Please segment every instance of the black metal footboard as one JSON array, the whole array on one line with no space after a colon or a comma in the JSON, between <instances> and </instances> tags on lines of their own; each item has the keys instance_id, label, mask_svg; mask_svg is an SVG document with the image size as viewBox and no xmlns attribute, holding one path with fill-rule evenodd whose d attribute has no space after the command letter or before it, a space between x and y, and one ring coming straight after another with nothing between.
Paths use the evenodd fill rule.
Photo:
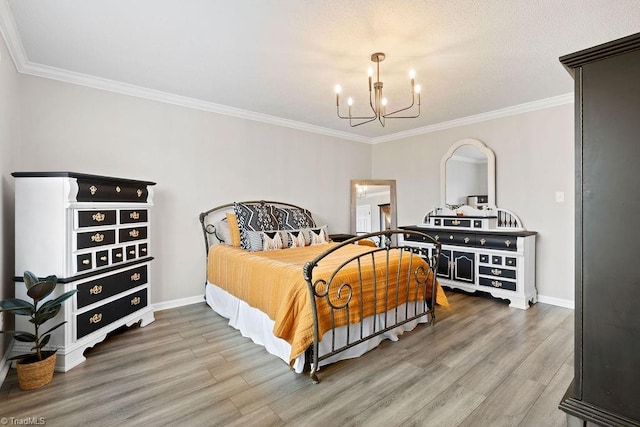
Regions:
<instances>
[{"instance_id":1,"label":"black metal footboard","mask_svg":"<svg viewBox=\"0 0 640 427\"><path fill-rule=\"evenodd\" d=\"M435 319L436 276L441 245L438 241L423 233L406 230L388 230L363 235L347 240L325 252L304 266L304 277L307 283L311 299L314 341L311 350L311 378L315 383L319 382L317 374L320 362L407 323L426 317L433 326ZM415 249L402 244L402 235L417 235L434 246L427 256L414 255ZM335 264L335 254L341 251L349 253L332 272L314 275L314 270L323 265L331 254ZM378 239L384 243L380 247L364 246L363 252L357 254L343 250L346 246ZM323 354L320 354L320 342L325 338ZM326 344L330 338L330 347Z\"/></svg>"}]
</instances>

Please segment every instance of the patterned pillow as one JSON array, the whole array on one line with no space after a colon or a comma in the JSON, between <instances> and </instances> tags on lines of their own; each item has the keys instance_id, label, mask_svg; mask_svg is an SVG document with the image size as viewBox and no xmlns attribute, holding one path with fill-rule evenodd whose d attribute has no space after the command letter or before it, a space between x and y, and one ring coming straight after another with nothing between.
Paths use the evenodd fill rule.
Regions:
<instances>
[{"instance_id":1,"label":"patterned pillow","mask_svg":"<svg viewBox=\"0 0 640 427\"><path fill-rule=\"evenodd\" d=\"M277 220L271 213L264 203L251 204L245 203L236 203L234 205L234 211L236 215L239 229L240 230L241 246L244 249L251 249L251 243L247 232L252 231L274 230L278 228L278 224Z\"/></svg>"},{"instance_id":2,"label":"patterned pillow","mask_svg":"<svg viewBox=\"0 0 640 427\"><path fill-rule=\"evenodd\" d=\"M265 251L281 249L288 247L288 241L286 233L282 231L274 230L276 231L265 231L261 233L262 240L263 244L263 250Z\"/></svg>"},{"instance_id":3,"label":"patterned pillow","mask_svg":"<svg viewBox=\"0 0 640 427\"><path fill-rule=\"evenodd\" d=\"M308 245L307 241L308 237L308 232L304 230L292 230L287 232L289 247L293 248L298 247L303 247Z\"/></svg>"},{"instance_id":4,"label":"patterned pillow","mask_svg":"<svg viewBox=\"0 0 640 427\"><path fill-rule=\"evenodd\" d=\"M245 232L249 242L249 246L247 249L252 252L262 251L287 248L289 243L287 232L278 230L260 231L255 231L249 230Z\"/></svg>"},{"instance_id":5,"label":"patterned pillow","mask_svg":"<svg viewBox=\"0 0 640 427\"><path fill-rule=\"evenodd\" d=\"M309 234L309 241L311 245L317 245L328 244L329 242L328 225L323 226L318 228L312 228L308 230Z\"/></svg>"},{"instance_id":6,"label":"patterned pillow","mask_svg":"<svg viewBox=\"0 0 640 427\"><path fill-rule=\"evenodd\" d=\"M271 213L277 218L278 224L278 228L284 230L298 230L304 228L308 228L317 227L310 212L306 209L277 207L276 206L268 205Z\"/></svg>"}]
</instances>

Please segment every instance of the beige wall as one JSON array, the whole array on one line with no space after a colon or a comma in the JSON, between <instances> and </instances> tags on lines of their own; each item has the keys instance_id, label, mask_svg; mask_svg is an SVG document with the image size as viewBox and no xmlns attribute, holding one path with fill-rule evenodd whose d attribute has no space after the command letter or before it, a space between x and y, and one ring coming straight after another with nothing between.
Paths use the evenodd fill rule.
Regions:
<instances>
[{"instance_id":1,"label":"beige wall","mask_svg":"<svg viewBox=\"0 0 640 427\"><path fill-rule=\"evenodd\" d=\"M18 109L18 75L2 38L0 36L0 196L0 270L1 274L0 287L0 300L13 295L14 232L13 228L14 222L13 182L10 174L13 169L15 161L14 149L18 135L17 113ZM13 316L3 312L0 316L0 330L13 329ZM2 334L0 338L0 360L10 340L10 336Z\"/></svg>"},{"instance_id":2,"label":"beige wall","mask_svg":"<svg viewBox=\"0 0 640 427\"><path fill-rule=\"evenodd\" d=\"M573 305L574 295L574 134L573 103L545 109L463 126L373 146L373 178L380 179L393 178L397 179L398 225L419 224L426 212L440 205L440 160L450 146L458 140L469 138L479 139L495 152L496 160L496 205L512 211L519 216L528 230L537 231L537 246L536 285L542 301ZM562 204L555 201L557 191L564 192L565 200Z\"/></svg>"},{"instance_id":3,"label":"beige wall","mask_svg":"<svg viewBox=\"0 0 640 427\"><path fill-rule=\"evenodd\" d=\"M198 214L209 208L235 200L266 199L286 201L308 207L319 222L329 224L331 232L349 232L349 180L369 177L371 165L371 146L291 129L127 96L41 78L20 75L20 141L15 169L21 170L62 170L156 181L155 189L151 249L156 258L152 271L152 303L165 302L203 295L205 279L205 254Z\"/></svg>"}]
</instances>

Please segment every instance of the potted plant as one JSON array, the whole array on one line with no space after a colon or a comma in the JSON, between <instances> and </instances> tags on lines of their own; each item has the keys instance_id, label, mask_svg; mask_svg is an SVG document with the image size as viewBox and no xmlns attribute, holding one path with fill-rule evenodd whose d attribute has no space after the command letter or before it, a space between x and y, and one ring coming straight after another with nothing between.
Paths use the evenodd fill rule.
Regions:
<instances>
[{"instance_id":1,"label":"potted plant","mask_svg":"<svg viewBox=\"0 0 640 427\"><path fill-rule=\"evenodd\" d=\"M57 277L53 275L40 279L30 271L25 271L23 277L27 290L27 294L33 301L32 303L18 298L11 298L0 301L0 311L12 312L16 315L29 316L29 322L34 325L34 332L18 331L12 332L16 341L33 343L32 352L12 357L8 360L16 360L19 386L24 390L39 388L47 384L52 380L56 357L56 350L44 350L51 338L51 333L67 322L62 322L41 332L44 323L53 318L58 314L64 301L71 297L77 290L69 291L55 298L44 301L55 289L57 284Z\"/></svg>"}]
</instances>

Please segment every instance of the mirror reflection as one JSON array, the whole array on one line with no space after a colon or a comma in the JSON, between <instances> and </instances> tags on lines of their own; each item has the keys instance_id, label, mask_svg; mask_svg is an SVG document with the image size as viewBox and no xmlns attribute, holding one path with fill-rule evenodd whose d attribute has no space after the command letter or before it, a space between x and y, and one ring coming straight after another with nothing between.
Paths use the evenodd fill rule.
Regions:
<instances>
[{"instance_id":1,"label":"mirror reflection","mask_svg":"<svg viewBox=\"0 0 640 427\"><path fill-rule=\"evenodd\" d=\"M351 183L351 233L356 235L396 228L396 193L395 180L353 180Z\"/></svg>"},{"instance_id":2,"label":"mirror reflection","mask_svg":"<svg viewBox=\"0 0 640 427\"><path fill-rule=\"evenodd\" d=\"M492 150L479 140L473 139L464 139L453 144L441 160L441 207L456 210L462 206L468 206L475 209L491 209L496 207L495 194L495 156Z\"/></svg>"},{"instance_id":3,"label":"mirror reflection","mask_svg":"<svg viewBox=\"0 0 640 427\"><path fill-rule=\"evenodd\" d=\"M446 204L451 205L463 205L468 204L468 197L473 196L482 196L486 197L488 192L487 170L488 162L487 156L474 146L470 145L463 145L458 148L453 155L446 161Z\"/></svg>"}]
</instances>

